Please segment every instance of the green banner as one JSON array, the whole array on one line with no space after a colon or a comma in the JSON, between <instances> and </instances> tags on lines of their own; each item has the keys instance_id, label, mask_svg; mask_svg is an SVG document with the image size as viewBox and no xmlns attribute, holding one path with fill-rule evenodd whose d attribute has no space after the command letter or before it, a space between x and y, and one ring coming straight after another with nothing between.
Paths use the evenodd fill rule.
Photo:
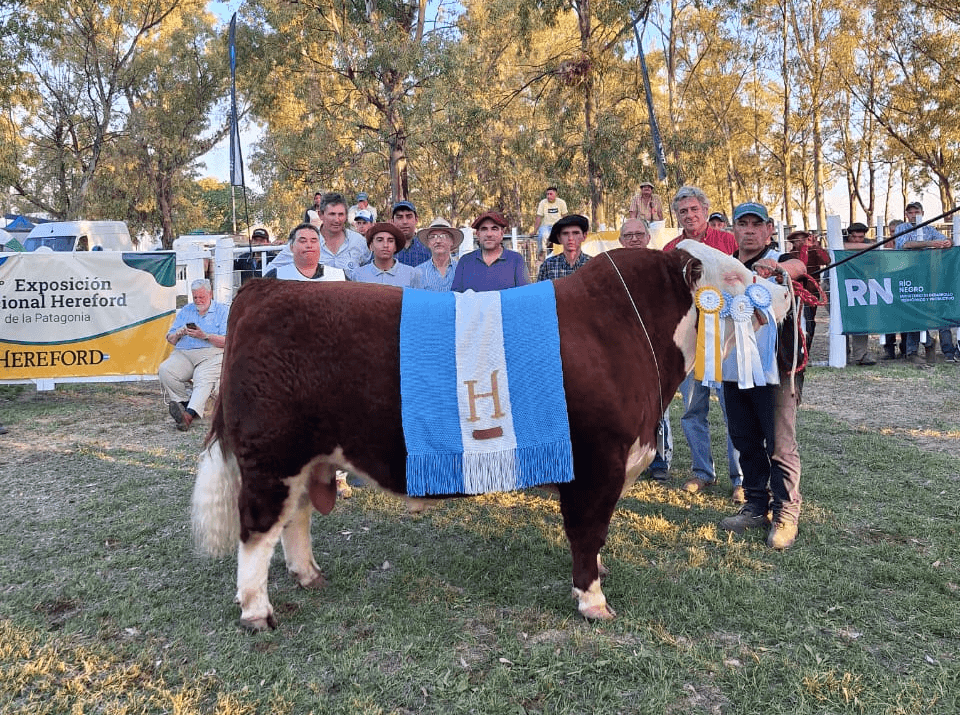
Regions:
<instances>
[{"instance_id":1,"label":"green banner","mask_svg":"<svg viewBox=\"0 0 960 715\"><path fill-rule=\"evenodd\" d=\"M947 249L909 250L892 250L880 249L867 252L836 268L838 284L832 288L839 300L843 334L878 334L921 331L937 328L960 326L960 246ZM852 251L833 251L836 261L856 253Z\"/></svg>"}]
</instances>

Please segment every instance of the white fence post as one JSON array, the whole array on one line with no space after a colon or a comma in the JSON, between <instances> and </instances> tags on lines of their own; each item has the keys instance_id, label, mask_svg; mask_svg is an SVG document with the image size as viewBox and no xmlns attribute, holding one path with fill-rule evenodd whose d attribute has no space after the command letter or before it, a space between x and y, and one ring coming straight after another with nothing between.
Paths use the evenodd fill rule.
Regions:
<instances>
[{"instance_id":1,"label":"white fence post","mask_svg":"<svg viewBox=\"0 0 960 715\"><path fill-rule=\"evenodd\" d=\"M235 243L232 237L228 236L218 238L214 252L214 301L230 306L234 293L234 260L233 256Z\"/></svg>"},{"instance_id":2,"label":"white fence post","mask_svg":"<svg viewBox=\"0 0 960 715\"><path fill-rule=\"evenodd\" d=\"M846 339L842 332L842 320L840 310L840 299L842 288L837 281L837 270L833 267L830 271L830 292L829 313L830 317L829 344L829 358L828 363L830 367L846 367ZM843 250L843 242L841 226L841 220L839 216L827 216L827 241L828 247L831 251L831 260L835 260L832 251Z\"/></svg>"}]
</instances>

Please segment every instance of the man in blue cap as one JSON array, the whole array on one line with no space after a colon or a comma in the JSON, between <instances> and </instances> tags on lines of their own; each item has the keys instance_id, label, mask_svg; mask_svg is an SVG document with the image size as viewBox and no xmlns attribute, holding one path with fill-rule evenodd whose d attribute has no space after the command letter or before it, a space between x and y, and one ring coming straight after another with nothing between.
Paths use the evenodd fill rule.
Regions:
<instances>
[{"instance_id":1,"label":"man in blue cap","mask_svg":"<svg viewBox=\"0 0 960 715\"><path fill-rule=\"evenodd\" d=\"M395 259L413 268L432 258L428 248L421 243L417 237L418 214L413 203L407 200L403 200L394 204L391 211L392 223L400 229L404 236L407 243L404 249L396 253Z\"/></svg>"},{"instance_id":2,"label":"man in blue cap","mask_svg":"<svg viewBox=\"0 0 960 715\"><path fill-rule=\"evenodd\" d=\"M801 466L796 436L796 418L803 382L802 367L793 374L778 360L779 383L739 388L737 346L723 362L723 392L729 434L738 453L743 473L744 504L737 514L720 521L720 528L739 534L750 528L768 527L767 546L781 551L791 547L797 538L801 499L799 487ZM768 214L764 206L753 201L736 206L733 213L733 231L739 247L733 256L761 277L783 282L802 277L807 267L800 261L769 246ZM757 333L757 343L764 344L761 331L780 329L779 338L786 338L785 331L794 331L794 326L786 320L780 327L767 323ZM796 351L798 343L777 339L780 345L791 344ZM768 517L768 511L773 513L772 524Z\"/></svg>"},{"instance_id":3,"label":"man in blue cap","mask_svg":"<svg viewBox=\"0 0 960 715\"><path fill-rule=\"evenodd\" d=\"M376 208L370 205L368 201L368 195L365 191L357 194L357 203L351 206L348 210L348 221L351 225L355 225L355 220L359 212L364 211L368 212L371 217L371 223L377 223L377 212Z\"/></svg>"}]
</instances>

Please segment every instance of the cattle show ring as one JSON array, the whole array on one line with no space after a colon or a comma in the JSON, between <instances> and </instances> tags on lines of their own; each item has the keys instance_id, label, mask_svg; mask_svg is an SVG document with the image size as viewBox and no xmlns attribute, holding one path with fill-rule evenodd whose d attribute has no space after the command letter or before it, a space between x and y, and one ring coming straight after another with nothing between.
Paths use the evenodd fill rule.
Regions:
<instances>
[{"instance_id":1,"label":"cattle show ring","mask_svg":"<svg viewBox=\"0 0 960 715\"><path fill-rule=\"evenodd\" d=\"M237 570L237 549L212 559L196 551L189 518L199 455L209 449L203 429L180 433L171 425L156 381L64 384L46 392L24 385L0 385L0 421L11 430L0 438L0 478L7 500L0 536L0 711L16 713L792 713L952 713L960 711L960 374L950 363L918 371L904 361L841 369L828 366L825 336L813 345L798 421L805 501L797 545L781 553L765 547L763 534L730 535L716 525L736 510L724 486L689 495L679 487L691 474L690 454L678 428L669 484L640 479L615 503L602 556L605 579L590 548L565 532L561 508L583 520L605 497L603 479L562 496L541 487L437 501L422 512L370 485L355 489L352 498L332 500L308 474L300 504L317 506L311 531L276 530L267 550ZM650 373L683 377L676 365L646 365L640 341L614 356L604 344L587 342L582 361L564 360L573 445L604 465L631 389L631 359ZM266 455L279 462L319 436L273 409L285 380L284 363L241 374L265 388L236 392L236 399L256 399L254 421L224 418L214 437L257 446L238 454L243 465ZM352 461L389 487L399 405L360 411L367 398L313 416L326 434L350 425L335 441L349 457L353 433L374 457ZM556 294L562 324L576 324L580 342L598 319L570 278ZM377 374L391 348L342 345L364 386L393 389ZM311 402L332 394L329 354L311 351L317 366L286 364L305 381L327 385ZM244 527L276 522L250 494L240 500ZM715 459L723 463L724 431L718 408L710 411ZM528 377L534 386L556 384L535 366ZM616 607L616 619L597 610L597 595ZM378 292L386 313L399 312L388 291ZM611 281L634 268L623 263L603 275ZM249 601L233 606L238 580ZM668 390L675 418L682 410L679 396ZM633 318L626 301L612 312ZM651 396L657 383L645 380L639 384Z\"/></svg>"}]
</instances>

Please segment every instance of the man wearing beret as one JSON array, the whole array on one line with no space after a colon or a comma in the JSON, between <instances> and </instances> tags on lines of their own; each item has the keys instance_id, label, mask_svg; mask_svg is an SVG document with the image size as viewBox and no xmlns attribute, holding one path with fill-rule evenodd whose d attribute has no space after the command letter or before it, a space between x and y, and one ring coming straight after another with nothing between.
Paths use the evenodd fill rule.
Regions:
<instances>
[{"instance_id":1,"label":"man wearing beret","mask_svg":"<svg viewBox=\"0 0 960 715\"><path fill-rule=\"evenodd\" d=\"M589 256L582 252L581 247L589 227L589 221L585 216L572 214L561 218L552 226L548 240L548 247L554 244L560 244L562 248L562 253L549 257L540 265L537 281L551 280L571 275L580 268L589 260Z\"/></svg>"},{"instance_id":2,"label":"man wearing beret","mask_svg":"<svg viewBox=\"0 0 960 715\"><path fill-rule=\"evenodd\" d=\"M406 237L394 223L373 223L366 235L366 241L373 255L373 261L356 270L354 278L357 282L376 283L401 287L411 287L414 276L414 269L396 259L394 255L406 245Z\"/></svg>"},{"instance_id":3,"label":"man wearing beret","mask_svg":"<svg viewBox=\"0 0 960 715\"><path fill-rule=\"evenodd\" d=\"M503 248L504 231L508 225L506 220L498 211L488 211L481 214L472 224L480 248L461 257L457 264L452 286L452 290L458 292L473 290L478 292L500 290L528 284L527 268L522 257L519 253Z\"/></svg>"}]
</instances>

